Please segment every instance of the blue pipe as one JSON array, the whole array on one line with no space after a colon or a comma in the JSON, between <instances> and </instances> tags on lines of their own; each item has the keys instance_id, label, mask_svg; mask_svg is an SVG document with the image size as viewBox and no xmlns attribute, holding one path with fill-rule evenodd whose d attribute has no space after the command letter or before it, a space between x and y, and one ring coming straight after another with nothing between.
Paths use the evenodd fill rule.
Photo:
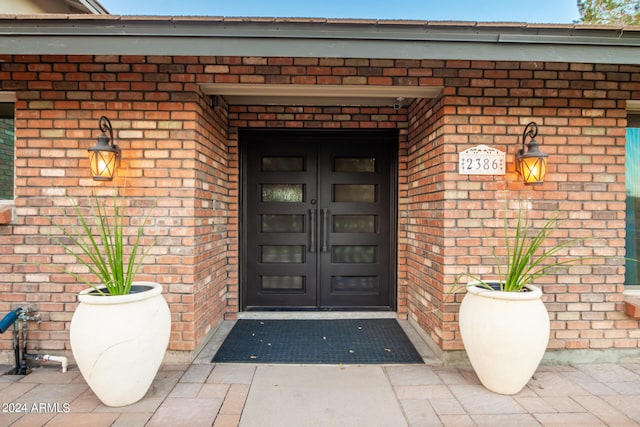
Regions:
<instances>
[{"instance_id":1,"label":"blue pipe","mask_svg":"<svg viewBox=\"0 0 640 427\"><path fill-rule=\"evenodd\" d=\"M0 333L3 333L12 326L14 322L18 319L19 315L22 310L22 308L18 308L6 314L4 318L0 321Z\"/></svg>"}]
</instances>

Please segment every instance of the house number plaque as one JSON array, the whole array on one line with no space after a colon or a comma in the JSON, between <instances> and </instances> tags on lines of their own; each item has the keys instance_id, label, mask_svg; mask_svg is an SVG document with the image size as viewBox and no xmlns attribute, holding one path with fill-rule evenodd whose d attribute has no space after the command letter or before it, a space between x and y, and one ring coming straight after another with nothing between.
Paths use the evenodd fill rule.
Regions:
<instances>
[{"instance_id":1,"label":"house number plaque","mask_svg":"<svg viewBox=\"0 0 640 427\"><path fill-rule=\"evenodd\" d=\"M459 174L464 175L505 175L505 153L501 151L485 145L478 145L478 146L470 148L459 153Z\"/></svg>"}]
</instances>

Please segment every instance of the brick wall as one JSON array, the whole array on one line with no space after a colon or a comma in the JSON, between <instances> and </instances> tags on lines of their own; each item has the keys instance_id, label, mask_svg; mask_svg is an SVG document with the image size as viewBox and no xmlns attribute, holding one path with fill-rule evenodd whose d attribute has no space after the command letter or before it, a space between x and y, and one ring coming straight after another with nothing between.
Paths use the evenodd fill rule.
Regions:
<instances>
[{"instance_id":1,"label":"brick wall","mask_svg":"<svg viewBox=\"0 0 640 427\"><path fill-rule=\"evenodd\" d=\"M1 90L16 91L17 185L16 224L0 227L0 313L18 304L36 304L44 320L30 331L30 343L40 350L61 350L68 347L68 324L75 306L75 293L83 287L47 266L71 263L50 240L50 217L60 217L68 197L81 199L95 188L110 187L89 179L86 148L96 143L98 116L105 114L111 119L124 158L117 183L125 188L136 211L155 205L149 232L158 239L142 277L164 283L173 318L171 350L193 350L224 315L232 319L239 308L238 260L239 194L238 127L329 128L400 128L398 195L398 312L418 322L444 350L461 349L456 319L460 294L454 299L447 294L459 272L492 273L483 263L492 261L490 246L500 237L505 200L526 199L533 218L544 219L557 210L563 220L557 238L594 236L573 252L582 255L624 255L624 155L625 99L640 99L640 67L582 64L293 58L90 56L3 56L0 65ZM601 260L546 279L543 290L552 321L551 349L638 347L638 324L622 313L623 264L618 260ZM437 85L445 88L439 99L418 101L399 112L387 107L236 106L212 108L197 83ZM533 119L540 125L538 141L550 156L547 182L539 188L524 187L513 171L513 155L525 124ZM505 177L457 175L457 152L481 143L506 151L509 171ZM9 337L2 337L0 349L10 349ZM513 202L507 214L513 216Z\"/></svg>"},{"instance_id":2,"label":"brick wall","mask_svg":"<svg viewBox=\"0 0 640 427\"><path fill-rule=\"evenodd\" d=\"M191 350L222 319L228 310L229 299L227 295L237 289L237 272L238 259L237 252L238 230L237 226L238 208L237 150L228 140L228 122L227 111L224 107L212 111L209 96L205 95L199 97L196 143L195 194L195 210L192 218L194 230L194 244L195 288L193 294L187 292L188 297L193 299L195 309L192 320L190 310L185 310L183 316L187 316L195 329L192 335L181 337Z\"/></svg>"},{"instance_id":3,"label":"brick wall","mask_svg":"<svg viewBox=\"0 0 640 427\"><path fill-rule=\"evenodd\" d=\"M569 256L603 257L540 280L551 319L550 349L629 348L638 347L638 323L623 314L622 295L624 277L623 260L614 258L624 256L625 200L624 171L625 100L640 98L640 69L636 67L578 64L447 61L432 64L442 72L445 94L436 103L420 102L410 112L409 152L408 161L409 207L407 211L409 312L443 349L462 349L456 321L460 294L454 297L448 294L458 274L467 272L488 277L496 273L491 246L503 246L503 217L515 217L519 198L532 219L540 225L557 211L561 226L554 238L588 238L568 252ZM538 123L541 149L550 155L546 184L537 188L524 186L513 170L513 156L525 125L532 120ZM457 175L457 153L476 144L486 144L507 152L508 174L504 177ZM412 116L432 118L422 122Z\"/></svg>"},{"instance_id":4,"label":"brick wall","mask_svg":"<svg viewBox=\"0 0 640 427\"><path fill-rule=\"evenodd\" d=\"M147 258L140 279L160 281L165 287L165 296L171 307L173 326L169 350L193 350L205 334L221 320L224 313L227 280L230 211L232 205L228 169L232 154L226 147L226 110L211 111L208 99L193 82L193 75L185 72L191 61L174 62L169 58L91 56L49 57L19 57L2 67L4 88L12 87L19 92L16 108L16 219L16 224L2 228L1 252L3 256L1 286L0 311L5 312L16 306L33 306L41 313L42 323L33 326L28 339L35 349L63 350L68 348L68 327L76 302L76 293L84 287L48 266L61 266L74 263L48 236L58 232L50 221L59 221L65 207L75 198L82 204L94 190L103 195L111 193L111 183L95 183L88 175L87 148L96 143L98 118L102 115L109 117L113 125L116 143L121 147L123 156L115 185L125 188L131 215L138 216L150 209L152 214L145 234L156 239L156 244ZM3 337L2 348L10 349L9 337ZM74 270L84 274L84 270L76 266Z\"/></svg>"}]
</instances>

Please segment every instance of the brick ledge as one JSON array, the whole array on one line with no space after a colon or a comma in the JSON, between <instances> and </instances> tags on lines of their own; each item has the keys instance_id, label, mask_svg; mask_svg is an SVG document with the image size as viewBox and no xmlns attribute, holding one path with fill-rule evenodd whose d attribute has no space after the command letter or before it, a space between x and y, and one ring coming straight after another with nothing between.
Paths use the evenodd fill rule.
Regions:
<instances>
[{"instance_id":1,"label":"brick ledge","mask_svg":"<svg viewBox=\"0 0 640 427\"><path fill-rule=\"evenodd\" d=\"M1 206L0 204L0 225L7 225L11 223L13 218L13 215L15 207L13 205L9 205Z\"/></svg>"},{"instance_id":2,"label":"brick ledge","mask_svg":"<svg viewBox=\"0 0 640 427\"><path fill-rule=\"evenodd\" d=\"M640 295L624 295L625 307L625 313L631 317L635 319L640 319Z\"/></svg>"}]
</instances>

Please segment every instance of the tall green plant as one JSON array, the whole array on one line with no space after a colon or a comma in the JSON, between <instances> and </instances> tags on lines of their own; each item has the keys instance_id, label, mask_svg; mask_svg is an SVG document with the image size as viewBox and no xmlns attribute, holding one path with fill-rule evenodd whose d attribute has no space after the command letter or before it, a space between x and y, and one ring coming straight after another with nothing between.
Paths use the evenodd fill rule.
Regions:
<instances>
[{"instance_id":1,"label":"tall green plant","mask_svg":"<svg viewBox=\"0 0 640 427\"><path fill-rule=\"evenodd\" d=\"M545 249L543 246L552 232L558 228L558 218L557 214L545 222L539 230L533 230L532 223L520 205L515 228L511 234L506 215L504 222L504 226L506 257L506 265L502 265L494 247L493 254L496 263L501 291L510 292L519 292L527 285L532 283L537 279L552 273L559 268L576 264L586 259L585 257L571 258L555 261L551 259L561 251L583 239L571 239ZM478 282L482 286L489 289L494 289L488 282L473 274L464 273L457 278L456 285L462 277L467 277Z\"/></svg>"},{"instance_id":2,"label":"tall green plant","mask_svg":"<svg viewBox=\"0 0 640 427\"><path fill-rule=\"evenodd\" d=\"M141 240L144 228L149 217L150 212L142 219L136 229L136 234L128 258L125 252L125 215L124 198L118 197L116 190L112 198L112 206L108 206L107 200L101 200L95 193L92 198L90 215L84 215L78 203L72 202L72 209L79 225L66 227L58 224L56 226L72 244L67 244L59 238L55 238L68 254L72 255L77 261L87 267L92 274L96 276L101 283L106 288L107 292L76 273L66 270L62 270L92 288L98 293L104 295L125 295L130 293L132 284L146 256L154 245L150 244L143 252L141 248Z\"/></svg>"}]
</instances>

